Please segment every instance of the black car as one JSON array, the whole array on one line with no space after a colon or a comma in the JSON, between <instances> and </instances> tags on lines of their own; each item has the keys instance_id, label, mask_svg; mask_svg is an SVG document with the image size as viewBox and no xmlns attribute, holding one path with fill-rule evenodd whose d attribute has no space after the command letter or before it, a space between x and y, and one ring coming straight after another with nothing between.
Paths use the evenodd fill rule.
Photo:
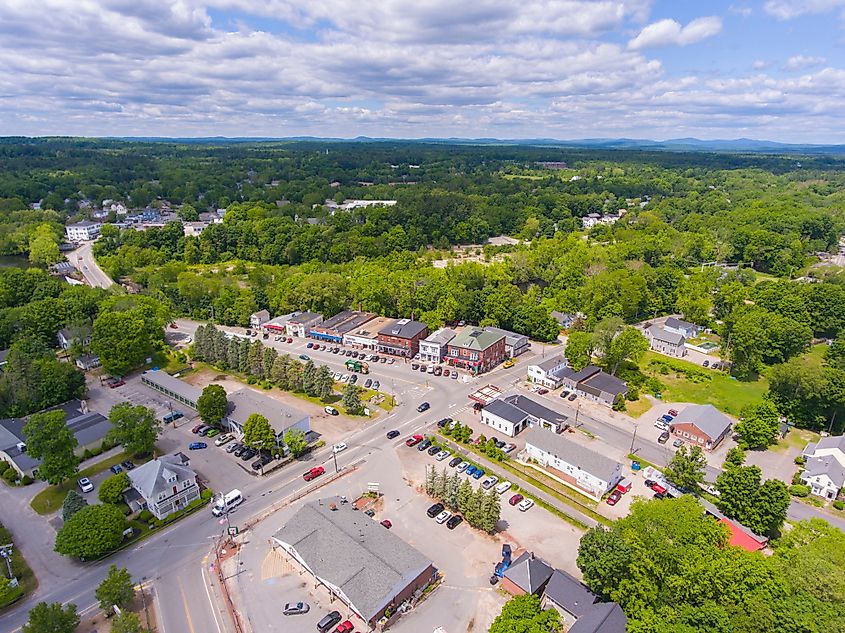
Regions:
<instances>
[{"instance_id":1,"label":"black car","mask_svg":"<svg viewBox=\"0 0 845 633\"><path fill-rule=\"evenodd\" d=\"M436 503L429 508L427 512L428 517L433 518L440 514L444 509L444 505L440 503Z\"/></svg>"},{"instance_id":2,"label":"black car","mask_svg":"<svg viewBox=\"0 0 845 633\"><path fill-rule=\"evenodd\" d=\"M372 380L367 378L364 384L364 387L368 389L370 388L372 384Z\"/></svg>"},{"instance_id":3,"label":"black car","mask_svg":"<svg viewBox=\"0 0 845 633\"><path fill-rule=\"evenodd\" d=\"M421 413L424 412L430 408L430 404L427 402L423 402L417 407L417 411Z\"/></svg>"},{"instance_id":4,"label":"black car","mask_svg":"<svg viewBox=\"0 0 845 633\"><path fill-rule=\"evenodd\" d=\"M573 392L572 395L571 393L567 399L569 401L573 401L577 398L577 394Z\"/></svg>"},{"instance_id":5,"label":"black car","mask_svg":"<svg viewBox=\"0 0 845 633\"><path fill-rule=\"evenodd\" d=\"M261 455L258 460L257 460L250 465L252 469L257 471L261 469L272 461L273 457L269 455Z\"/></svg>"},{"instance_id":6,"label":"black car","mask_svg":"<svg viewBox=\"0 0 845 633\"><path fill-rule=\"evenodd\" d=\"M463 461L461 457L455 457L449 462L449 466L453 468L455 467Z\"/></svg>"},{"instance_id":7,"label":"black car","mask_svg":"<svg viewBox=\"0 0 845 633\"><path fill-rule=\"evenodd\" d=\"M463 520L462 516L458 515L453 515L446 523L447 528L451 530L456 528Z\"/></svg>"},{"instance_id":8,"label":"black car","mask_svg":"<svg viewBox=\"0 0 845 633\"><path fill-rule=\"evenodd\" d=\"M429 455L434 455L439 452L440 452L440 447L434 444L429 447L427 451Z\"/></svg>"},{"instance_id":9,"label":"black car","mask_svg":"<svg viewBox=\"0 0 845 633\"><path fill-rule=\"evenodd\" d=\"M124 470L128 471L134 469L135 467L134 463L133 462L129 460L124 460L126 461L121 462L121 466L122 466Z\"/></svg>"},{"instance_id":10,"label":"black car","mask_svg":"<svg viewBox=\"0 0 845 633\"><path fill-rule=\"evenodd\" d=\"M428 449L431 445L431 441L427 439L425 439L417 447L418 451L422 451Z\"/></svg>"},{"instance_id":11,"label":"black car","mask_svg":"<svg viewBox=\"0 0 845 633\"><path fill-rule=\"evenodd\" d=\"M240 456L241 460L246 461L247 461L252 458L257 454L257 453L258 452L251 448L247 448L247 450Z\"/></svg>"},{"instance_id":12,"label":"black car","mask_svg":"<svg viewBox=\"0 0 845 633\"><path fill-rule=\"evenodd\" d=\"M232 454L236 457L240 457L244 452L248 450L248 448L247 447L242 445L238 445L236 449L234 450Z\"/></svg>"},{"instance_id":13,"label":"black car","mask_svg":"<svg viewBox=\"0 0 845 633\"><path fill-rule=\"evenodd\" d=\"M498 440L495 441L495 446L499 449L503 449L506 445L506 443L502 441Z\"/></svg>"},{"instance_id":14,"label":"black car","mask_svg":"<svg viewBox=\"0 0 845 633\"><path fill-rule=\"evenodd\" d=\"M397 430L392 430L387 433L387 439L394 439L394 438L399 436L400 432Z\"/></svg>"},{"instance_id":15,"label":"black car","mask_svg":"<svg viewBox=\"0 0 845 633\"><path fill-rule=\"evenodd\" d=\"M334 625L341 621L342 617L338 611L332 611L321 619L317 624L317 628L321 633L325 633L329 631Z\"/></svg>"},{"instance_id":16,"label":"black car","mask_svg":"<svg viewBox=\"0 0 845 633\"><path fill-rule=\"evenodd\" d=\"M358 376L357 374L353 374L350 376L349 383L353 384L357 382L358 378Z\"/></svg>"},{"instance_id":17,"label":"black car","mask_svg":"<svg viewBox=\"0 0 845 633\"><path fill-rule=\"evenodd\" d=\"M367 516L371 518L375 516L375 511L372 509L368 509L363 513Z\"/></svg>"},{"instance_id":18,"label":"black car","mask_svg":"<svg viewBox=\"0 0 845 633\"><path fill-rule=\"evenodd\" d=\"M666 499L668 495L664 492L656 492L653 494L653 498L661 500Z\"/></svg>"},{"instance_id":19,"label":"black car","mask_svg":"<svg viewBox=\"0 0 845 633\"><path fill-rule=\"evenodd\" d=\"M419 364L417 363L412 363L411 365L411 369L415 371L416 370L419 368Z\"/></svg>"},{"instance_id":20,"label":"black car","mask_svg":"<svg viewBox=\"0 0 845 633\"><path fill-rule=\"evenodd\" d=\"M442 428L449 424L453 421L452 419L447 417L442 419L437 422L437 427Z\"/></svg>"}]
</instances>

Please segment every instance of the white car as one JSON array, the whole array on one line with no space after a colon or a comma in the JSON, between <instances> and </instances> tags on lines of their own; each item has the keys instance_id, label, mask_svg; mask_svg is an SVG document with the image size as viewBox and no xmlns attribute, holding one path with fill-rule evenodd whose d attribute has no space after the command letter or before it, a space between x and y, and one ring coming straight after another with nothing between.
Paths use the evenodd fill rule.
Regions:
<instances>
[{"instance_id":1,"label":"white car","mask_svg":"<svg viewBox=\"0 0 845 633\"><path fill-rule=\"evenodd\" d=\"M451 516L451 513L445 510L438 515L437 515L436 519L435 519L438 524L442 524L446 522Z\"/></svg>"},{"instance_id":2,"label":"white car","mask_svg":"<svg viewBox=\"0 0 845 633\"><path fill-rule=\"evenodd\" d=\"M449 457L451 453L449 451L443 450L436 454L435 459L438 461L442 461Z\"/></svg>"},{"instance_id":3,"label":"white car","mask_svg":"<svg viewBox=\"0 0 845 633\"><path fill-rule=\"evenodd\" d=\"M496 493L501 494L499 495L503 494L508 491L511 487L511 483L506 481L501 483L495 488Z\"/></svg>"},{"instance_id":4,"label":"white car","mask_svg":"<svg viewBox=\"0 0 845 633\"><path fill-rule=\"evenodd\" d=\"M216 438L214 442L216 446L221 446L229 442L233 439L233 436L229 434L224 434Z\"/></svg>"},{"instance_id":5,"label":"white car","mask_svg":"<svg viewBox=\"0 0 845 633\"><path fill-rule=\"evenodd\" d=\"M520 511L525 512L531 508L534 504L534 501L526 498L521 501L517 506Z\"/></svg>"},{"instance_id":6,"label":"white car","mask_svg":"<svg viewBox=\"0 0 845 633\"><path fill-rule=\"evenodd\" d=\"M340 372L334 372L333 377L335 381L340 381L342 377L342 373Z\"/></svg>"},{"instance_id":7,"label":"white car","mask_svg":"<svg viewBox=\"0 0 845 633\"><path fill-rule=\"evenodd\" d=\"M494 486L499 481L497 477L491 475L486 478L482 481L481 485L483 489L488 490Z\"/></svg>"},{"instance_id":8,"label":"white car","mask_svg":"<svg viewBox=\"0 0 845 633\"><path fill-rule=\"evenodd\" d=\"M516 445L512 443L509 443L502 449L506 454L512 452L516 447Z\"/></svg>"},{"instance_id":9,"label":"white car","mask_svg":"<svg viewBox=\"0 0 845 633\"><path fill-rule=\"evenodd\" d=\"M669 426L667 422L666 421L661 419L657 419L654 424L655 427L662 431L669 430Z\"/></svg>"},{"instance_id":10,"label":"white car","mask_svg":"<svg viewBox=\"0 0 845 633\"><path fill-rule=\"evenodd\" d=\"M461 473L462 472L463 472L468 468L470 464L466 461L462 461L456 468L457 472Z\"/></svg>"},{"instance_id":11,"label":"white car","mask_svg":"<svg viewBox=\"0 0 845 633\"><path fill-rule=\"evenodd\" d=\"M89 478L83 477L78 480L78 484L80 488L83 493L87 493L93 491L94 487L92 483Z\"/></svg>"},{"instance_id":12,"label":"white car","mask_svg":"<svg viewBox=\"0 0 845 633\"><path fill-rule=\"evenodd\" d=\"M347 449L348 447L346 443L338 443L333 446L333 453L337 454Z\"/></svg>"}]
</instances>

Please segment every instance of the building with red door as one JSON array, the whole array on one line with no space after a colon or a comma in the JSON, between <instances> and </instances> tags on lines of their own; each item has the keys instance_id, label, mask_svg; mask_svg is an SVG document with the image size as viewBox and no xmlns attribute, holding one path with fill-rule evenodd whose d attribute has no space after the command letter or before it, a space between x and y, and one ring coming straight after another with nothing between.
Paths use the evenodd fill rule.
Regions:
<instances>
[{"instance_id":1,"label":"building with red door","mask_svg":"<svg viewBox=\"0 0 845 633\"><path fill-rule=\"evenodd\" d=\"M464 369L476 374L490 370L505 359L505 335L476 327L469 327L449 341L445 360L451 365Z\"/></svg>"}]
</instances>

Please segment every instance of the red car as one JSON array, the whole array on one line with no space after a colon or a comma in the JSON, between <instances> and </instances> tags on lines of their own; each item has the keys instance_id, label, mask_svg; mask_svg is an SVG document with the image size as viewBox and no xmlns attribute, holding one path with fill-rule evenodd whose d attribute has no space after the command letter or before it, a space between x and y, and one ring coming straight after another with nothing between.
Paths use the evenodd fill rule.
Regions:
<instances>
[{"instance_id":1,"label":"red car","mask_svg":"<svg viewBox=\"0 0 845 633\"><path fill-rule=\"evenodd\" d=\"M523 499L523 495L519 494L515 494L509 499L509 503L511 506L515 506L520 503Z\"/></svg>"},{"instance_id":2,"label":"red car","mask_svg":"<svg viewBox=\"0 0 845 633\"><path fill-rule=\"evenodd\" d=\"M658 483L654 482L651 487L654 492L659 493L666 493L666 489Z\"/></svg>"},{"instance_id":3,"label":"red car","mask_svg":"<svg viewBox=\"0 0 845 633\"><path fill-rule=\"evenodd\" d=\"M612 506L616 504L622 497L622 493L615 489L608 497L606 500L607 504Z\"/></svg>"},{"instance_id":4,"label":"red car","mask_svg":"<svg viewBox=\"0 0 845 633\"><path fill-rule=\"evenodd\" d=\"M348 620L346 620L337 626L333 633L348 633L354 630L353 624Z\"/></svg>"},{"instance_id":5,"label":"red car","mask_svg":"<svg viewBox=\"0 0 845 633\"><path fill-rule=\"evenodd\" d=\"M674 417L677 417L678 415L678 411L674 409L670 409L668 412L668 414Z\"/></svg>"},{"instance_id":6,"label":"red car","mask_svg":"<svg viewBox=\"0 0 845 633\"><path fill-rule=\"evenodd\" d=\"M178 329L178 325L174 322L171 322L169 325L170 328L174 329Z\"/></svg>"},{"instance_id":7,"label":"red car","mask_svg":"<svg viewBox=\"0 0 845 633\"><path fill-rule=\"evenodd\" d=\"M418 435L414 435L406 440L406 446L412 447L419 443L424 439L422 435L416 434Z\"/></svg>"},{"instance_id":8,"label":"red car","mask_svg":"<svg viewBox=\"0 0 845 633\"><path fill-rule=\"evenodd\" d=\"M380 524L384 527L388 529L390 529L392 526L392 522L389 520L386 519L380 522Z\"/></svg>"},{"instance_id":9,"label":"red car","mask_svg":"<svg viewBox=\"0 0 845 633\"><path fill-rule=\"evenodd\" d=\"M119 380L113 381L108 383L109 387L113 389L121 386L125 385L125 381L122 379L117 379Z\"/></svg>"},{"instance_id":10,"label":"red car","mask_svg":"<svg viewBox=\"0 0 845 633\"><path fill-rule=\"evenodd\" d=\"M199 424L194 427L193 427L191 431L193 434L197 434L205 425L203 424Z\"/></svg>"},{"instance_id":11,"label":"red car","mask_svg":"<svg viewBox=\"0 0 845 633\"><path fill-rule=\"evenodd\" d=\"M323 474L324 474L325 470L322 466L318 466L311 469L302 475L305 481L310 481L318 477Z\"/></svg>"},{"instance_id":12,"label":"red car","mask_svg":"<svg viewBox=\"0 0 845 633\"><path fill-rule=\"evenodd\" d=\"M287 338L287 343L292 343L293 341L293 339L291 338Z\"/></svg>"}]
</instances>

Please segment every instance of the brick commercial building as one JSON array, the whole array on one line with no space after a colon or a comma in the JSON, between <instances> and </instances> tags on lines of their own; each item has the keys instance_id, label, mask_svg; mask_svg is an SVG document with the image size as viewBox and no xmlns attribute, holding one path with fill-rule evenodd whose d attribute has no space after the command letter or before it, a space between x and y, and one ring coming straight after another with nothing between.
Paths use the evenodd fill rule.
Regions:
<instances>
[{"instance_id":1,"label":"brick commercial building","mask_svg":"<svg viewBox=\"0 0 845 633\"><path fill-rule=\"evenodd\" d=\"M408 319L399 319L379 330L378 335L378 352L401 357L411 358L417 354L419 350L420 341L428 335L428 328L426 324Z\"/></svg>"},{"instance_id":2,"label":"brick commercial building","mask_svg":"<svg viewBox=\"0 0 845 633\"><path fill-rule=\"evenodd\" d=\"M305 503L272 537L273 547L281 548L302 567L315 584L322 585L372 628L386 613L395 614L404 603L413 604L423 591L437 576L432 562L403 540L363 513L352 509L352 504L341 504L338 497ZM286 596L279 596L280 601L284 602Z\"/></svg>"},{"instance_id":3,"label":"brick commercial building","mask_svg":"<svg viewBox=\"0 0 845 633\"><path fill-rule=\"evenodd\" d=\"M683 409L670 424L670 432L679 438L692 444L697 444L708 450L714 450L730 432L732 427L732 420L716 409L713 405L690 405Z\"/></svg>"},{"instance_id":4,"label":"brick commercial building","mask_svg":"<svg viewBox=\"0 0 845 633\"><path fill-rule=\"evenodd\" d=\"M449 341L446 360L450 365L468 370L476 374L490 370L505 359L505 335L492 332L476 327L469 327Z\"/></svg>"}]
</instances>

